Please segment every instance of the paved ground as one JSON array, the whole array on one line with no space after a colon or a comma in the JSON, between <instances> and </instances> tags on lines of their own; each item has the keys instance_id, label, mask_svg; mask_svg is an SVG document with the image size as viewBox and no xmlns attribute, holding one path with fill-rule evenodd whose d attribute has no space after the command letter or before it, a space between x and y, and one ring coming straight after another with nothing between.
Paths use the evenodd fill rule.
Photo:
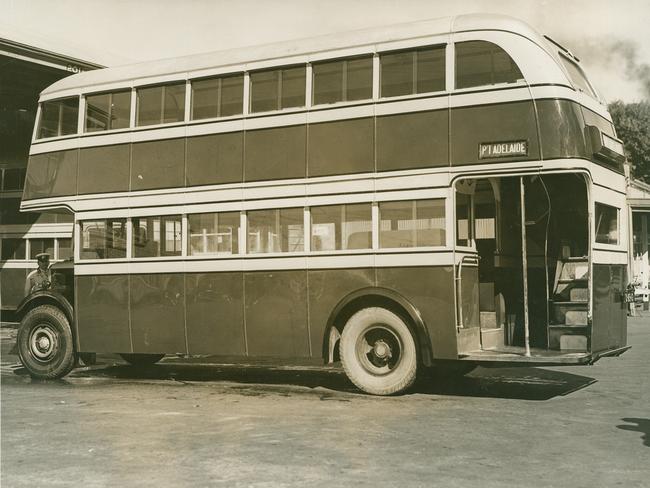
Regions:
<instances>
[{"instance_id":1,"label":"paved ground","mask_svg":"<svg viewBox=\"0 0 650 488\"><path fill-rule=\"evenodd\" d=\"M42 383L30 380L9 353L13 332L2 328L1 487L80 486L213 486L236 487L314 486L567 487L650 487L650 315L630 319L629 341L634 348L619 358L605 358L592 367L494 369L479 369L457 382L430 378L410 394L394 398L378 398L359 394L337 369L299 368L270 369L251 366L202 366L168 362L143 370L133 370L112 357L101 357L99 366L77 370L63 381Z\"/></svg>"}]
</instances>

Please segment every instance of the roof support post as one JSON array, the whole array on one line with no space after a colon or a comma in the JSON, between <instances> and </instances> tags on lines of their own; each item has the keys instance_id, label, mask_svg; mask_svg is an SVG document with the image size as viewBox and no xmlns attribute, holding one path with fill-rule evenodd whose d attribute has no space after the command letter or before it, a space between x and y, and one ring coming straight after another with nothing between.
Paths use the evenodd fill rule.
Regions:
<instances>
[{"instance_id":1,"label":"roof support post","mask_svg":"<svg viewBox=\"0 0 650 488\"><path fill-rule=\"evenodd\" d=\"M528 276L527 269L526 229L525 189L524 180L524 176L520 176L520 181L521 233L522 259L523 291L524 319L524 329L525 335L524 339L525 343L525 356L529 358L531 354L530 349L529 321L528 300L528 284L527 280Z\"/></svg>"}]
</instances>

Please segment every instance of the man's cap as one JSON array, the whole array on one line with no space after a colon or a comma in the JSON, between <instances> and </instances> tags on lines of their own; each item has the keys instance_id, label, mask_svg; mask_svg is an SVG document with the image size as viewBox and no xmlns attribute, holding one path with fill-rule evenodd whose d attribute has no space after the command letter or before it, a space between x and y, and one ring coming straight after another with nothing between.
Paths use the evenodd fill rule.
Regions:
<instances>
[{"instance_id":1,"label":"man's cap","mask_svg":"<svg viewBox=\"0 0 650 488\"><path fill-rule=\"evenodd\" d=\"M45 260L50 258L50 254L48 253L40 253L36 255L36 260L38 261Z\"/></svg>"}]
</instances>

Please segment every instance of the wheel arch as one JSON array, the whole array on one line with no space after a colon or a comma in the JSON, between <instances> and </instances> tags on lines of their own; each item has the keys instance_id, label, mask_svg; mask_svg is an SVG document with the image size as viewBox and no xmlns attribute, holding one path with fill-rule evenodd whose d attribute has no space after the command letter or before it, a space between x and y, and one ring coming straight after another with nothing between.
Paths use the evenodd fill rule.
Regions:
<instances>
[{"instance_id":1,"label":"wheel arch","mask_svg":"<svg viewBox=\"0 0 650 488\"><path fill-rule=\"evenodd\" d=\"M419 311L413 304L402 295L390 289L378 287L368 287L352 292L339 301L330 314L324 331L322 353L325 363L330 363L334 360L334 356L342 330L348 320L353 314L362 309L373 306L380 306L392 311L402 318L411 331L415 340L418 353L418 361L427 366L432 365L432 354L431 343L427 329Z\"/></svg>"},{"instance_id":2,"label":"wheel arch","mask_svg":"<svg viewBox=\"0 0 650 488\"><path fill-rule=\"evenodd\" d=\"M43 305L52 305L62 310L69 322L71 326L74 324L74 313L73 308L69 301L61 294L56 292L41 290L27 296L18 306L15 313L18 320L22 320L25 314L36 307ZM74 334L74 327L72 327L73 332Z\"/></svg>"}]
</instances>

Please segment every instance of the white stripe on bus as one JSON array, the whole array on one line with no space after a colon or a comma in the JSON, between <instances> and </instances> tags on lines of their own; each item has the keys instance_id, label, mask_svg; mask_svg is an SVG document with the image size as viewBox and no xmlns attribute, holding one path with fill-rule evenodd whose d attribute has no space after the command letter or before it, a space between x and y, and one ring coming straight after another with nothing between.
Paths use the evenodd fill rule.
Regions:
<instances>
[{"instance_id":1,"label":"white stripe on bus","mask_svg":"<svg viewBox=\"0 0 650 488\"><path fill-rule=\"evenodd\" d=\"M202 259L153 258L149 261L125 262L110 262L76 263L74 270L76 275L146 274L151 273L180 273L253 271L334 269L413 266L453 266L453 251L435 252L408 253L410 252L340 255L297 255L266 257L235 256L228 258Z\"/></svg>"},{"instance_id":2,"label":"white stripe on bus","mask_svg":"<svg viewBox=\"0 0 650 488\"><path fill-rule=\"evenodd\" d=\"M309 197L325 196L336 194L349 194L349 198L354 198L354 193L364 193L391 189L402 190L425 187L434 188L446 188L454 176L478 177L482 175L508 176L534 172L561 172L569 170L583 169L588 172L597 171L599 167L585 160L575 159L560 159L545 162L535 161L451 167L443 167L380 173L371 173L268 182L257 182L199 187L183 187L168 189L59 197L29 200L21 203L21 210L39 210L51 208L58 204L64 207L70 207L76 212L87 212L98 208L111 209L160 206L161 196L168 205L190 205L205 201L217 203L257 199L268 199L278 196L305 195ZM624 182L619 176L610 174L610 178L615 178Z\"/></svg>"}]
</instances>

